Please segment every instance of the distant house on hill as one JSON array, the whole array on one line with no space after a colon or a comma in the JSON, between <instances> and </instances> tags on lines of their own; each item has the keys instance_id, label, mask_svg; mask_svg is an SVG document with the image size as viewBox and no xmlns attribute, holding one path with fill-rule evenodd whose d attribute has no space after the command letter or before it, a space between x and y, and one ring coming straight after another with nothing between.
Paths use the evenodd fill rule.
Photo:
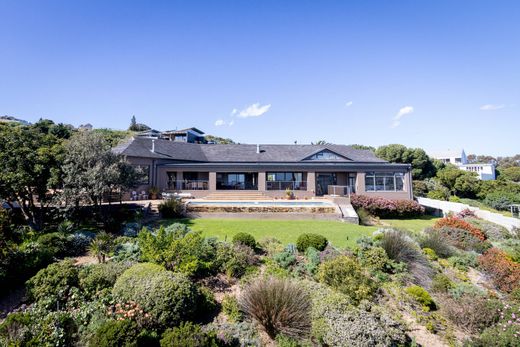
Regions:
<instances>
[{"instance_id":1,"label":"distant house on hill","mask_svg":"<svg viewBox=\"0 0 520 347\"><path fill-rule=\"evenodd\" d=\"M136 134L137 137L150 138L167 140L176 142L197 143L206 143L204 132L194 127L178 130L170 130L161 132L156 130L152 129L145 131L140 132Z\"/></svg>"},{"instance_id":2,"label":"distant house on hill","mask_svg":"<svg viewBox=\"0 0 520 347\"><path fill-rule=\"evenodd\" d=\"M448 150L443 152L431 153L430 156L446 164L452 164L456 166L462 170L476 173L479 179L484 180L496 180L495 164L491 163L469 163L465 152L462 148L461 150Z\"/></svg>"}]
</instances>

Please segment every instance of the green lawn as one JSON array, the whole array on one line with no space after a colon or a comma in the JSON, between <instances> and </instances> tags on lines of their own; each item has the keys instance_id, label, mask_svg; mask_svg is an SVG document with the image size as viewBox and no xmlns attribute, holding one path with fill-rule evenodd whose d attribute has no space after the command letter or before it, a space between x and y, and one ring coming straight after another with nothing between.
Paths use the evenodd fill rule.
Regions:
<instances>
[{"instance_id":1,"label":"green lawn","mask_svg":"<svg viewBox=\"0 0 520 347\"><path fill-rule=\"evenodd\" d=\"M303 233L317 233L323 235L335 246L341 248L350 247L354 247L357 239L363 236L371 235L378 227L366 226L362 226L336 221L302 220L262 220L240 219L192 219L180 221L194 230L201 230L205 236L230 240L237 232L246 232L251 234L259 241L264 238L269 237L273 237L279 239L283 244L295 243L299 235ZM170 224L174 222L170 220L163 223Z\"/></svg>"},{"instance_id":2,"label":"green lawn","mask_svg":"<svg viewBox=\"0 0 520 347\"><path fill-rule=\"evenodd\" d=\"M273 237L279 239L283 244L294 243L300 234L309 232L321 234L326 237L335 246L341 248L350 247L354 247L357 239L363 236L369 236L376 230L383 226L363 226L335 221L305 220L262 220L240 219L186 219L180 221L194 230L202 231L205 236L212 237L216 237L223 240L230 240L237 232L246 232L252 234L258 241L267 237ZM399 220L381 220L382 224L403 229L409 230L413 232L419 232L425 228L433 225L437 218L425 216L417 219ZM176 221L168 220L162 223L167 225Z\"/></svg>"},{"instance_id":3,"label":"green lawn","mask_svg":"<svg viewBox=\"0 0 520 347\"><path fill-rule=\"evenodd\" d=\"M413 219L389 219L381 220L381 223L386 225L387 224L392 227L403 229L416 233L417 233L428 227L432 227L436 221L440 218L426 215L419 218Z\"/></svg>"}]
</instances>

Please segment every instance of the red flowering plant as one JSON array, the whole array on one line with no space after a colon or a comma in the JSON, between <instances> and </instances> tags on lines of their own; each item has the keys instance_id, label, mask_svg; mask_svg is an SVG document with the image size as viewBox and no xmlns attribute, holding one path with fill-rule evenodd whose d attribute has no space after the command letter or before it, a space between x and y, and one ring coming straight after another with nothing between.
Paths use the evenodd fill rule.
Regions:
<instances>
[{"instance_id":1,"label":"red flowering plant","mask_svg":"<svg viewBox=\"0 0 520 347\"><path fill-rule=\"evenodd\" d=\"M469 209L465 209L456 214L456 218L460 219L469 218L477 218L475 212Z\"/></svg>"},{"instance_id":2,"label":"red flowering plant","mask_svg":"<svg viewBox=\"0 0 520 347\"><path fill-rule=\"evenodd\" d=\"M111 317L117 320L130 320L135 322L139 328L149 326L151 323L152 317L141 308L138 303L132 301L122 304L118 303L109 307L107 314Z\"/></svg>"},{"instance_id":3,"label":"red flowering plant","mask_svg":"<svg viewBox=\"0 0 520 347\"><path fill-rule=\"evenodd\" d=\"M515 289L520 287L520 264L515 262L503 251L497 248L493 247L479 257L479 264L482 270L484 270L491 278L497 288L505 292L511 292Z\"/></svg>"},{"instance_id":4,"label":"red flowering plant","mask_svg":"<svg viewBox=\"0 0 520 347\"><path fill-rule=\"evenodd\" d=\"M439 220L435 223L434 228L439 229L445 227L447 227L466 230L475 237L481 241L486 241L487 237L483 231L469 223L459 218L449 216Z\"/></svg>"},{"instance_id":5,"label":"red flowering plant","mask_svg":"<svg viewBox=\"0 0 520 347\"><path fill-rule=\"evenodd\" d=\"M360 209L364 209L371 215L383 218L409 218L424 214L425 211L423 207L415 201L407 200L392 200L379 197L372 197L364 195L351 195L351 204L356 210Z\"/></svg>"}]
</instances>

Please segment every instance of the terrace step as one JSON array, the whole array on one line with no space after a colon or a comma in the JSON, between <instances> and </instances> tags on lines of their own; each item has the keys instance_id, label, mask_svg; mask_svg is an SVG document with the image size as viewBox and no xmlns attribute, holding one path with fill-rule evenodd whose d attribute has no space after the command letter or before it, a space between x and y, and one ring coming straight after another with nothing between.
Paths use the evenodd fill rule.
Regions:
<instances>
[{"instance_id":1,"label":"terrace step","mask_svg":"<svg viewBox=\"0 0 520 347\"><path fill-rule=\"evenodd\" d=\"M208 195L203 199L210 200L225 200L229 201L234 200L244 201L257 200L271 200L272 198L266 195L262 192L252 191L232 191L230 192L213 192Z\"/></svg>"}]
</instances>

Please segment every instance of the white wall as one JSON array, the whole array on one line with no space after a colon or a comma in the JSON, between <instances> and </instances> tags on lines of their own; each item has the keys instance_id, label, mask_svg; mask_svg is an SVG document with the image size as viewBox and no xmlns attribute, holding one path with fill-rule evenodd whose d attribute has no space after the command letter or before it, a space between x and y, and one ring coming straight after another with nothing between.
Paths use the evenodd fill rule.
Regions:
<instances>
[{"instance_id":1,"label":"white wall","mask_svg":"<svg viewBox=\"0 0 520 347\"><path fill-rule=\"evenodd\" d=\"M466 204L430 199L428 198L418 197L417 200L420 204L426 207L442 210L444 214L448 214L449 212L456 213L460 212L466 209L474 211L475 215L480 218L495 223L504 227L511 231L515 227L520 228L520 219L515 218L511 217L506 217L500 214L487 211L474 207L472 207Z\"/></svg>"}]
</instances>

